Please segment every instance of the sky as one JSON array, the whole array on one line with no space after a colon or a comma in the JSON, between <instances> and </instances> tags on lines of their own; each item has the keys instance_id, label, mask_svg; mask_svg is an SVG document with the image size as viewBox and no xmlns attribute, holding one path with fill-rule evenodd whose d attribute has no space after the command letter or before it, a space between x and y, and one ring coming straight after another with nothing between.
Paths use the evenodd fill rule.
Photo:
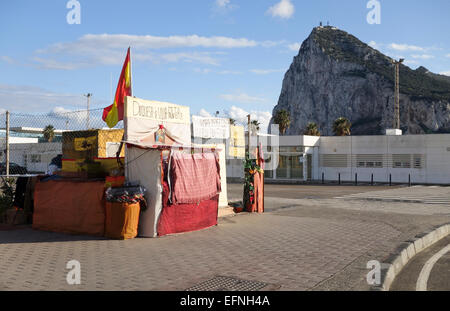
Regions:
<instances>
[{"instance_id":1,"label":"sky","mask_svg":"<svg viewBox=\"0 0 450 311\"><path fill-rule=\"evenodd\" d=\"M0 113L6 111L39 114L55 113L86 109L86 99L83 94L92 93L91 108L103 108L111 104L128 46L132 52L133 95L144 99L163 101L189 106L192 114L207 116L219 111L219 116L233 118L245 123L247 113L261 122L264 130L270 119L272 110L278 101L284 75L297 54L301 44L321 21L345 30L391 57L406 59L406 64L414 69L423 66L436 73L450 75L450 18L450 0L423 1L419 0L344 0L260 0L256 1L242 0L130 0L126 1L80 0L80 23L69 23L74 8L68 0L54 0L38 1L16 0L0 2ZM366 16L375 8L370 2L380 3L380 19L378 24L370 24Z\"/></svg>"}]
</instances>

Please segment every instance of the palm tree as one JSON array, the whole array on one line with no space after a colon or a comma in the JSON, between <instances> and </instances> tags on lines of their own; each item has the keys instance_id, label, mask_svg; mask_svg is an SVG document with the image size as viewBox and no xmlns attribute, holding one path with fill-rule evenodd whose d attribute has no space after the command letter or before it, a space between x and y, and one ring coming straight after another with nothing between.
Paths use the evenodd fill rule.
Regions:
<instances>
[{"instance_id":1,"label":"palm tree","mask_svg":"<svg viewBox=\"0 0 450 311\"><path fill-rule=\"evenodd\" d=\"M230 118L229 121L230 121L230 125L234 125L232 126L236 125L236 120L232 118Z\"/></svg>"},{"instance_id":2,"label":"palm tree","mask_svg":"<svg viewBox=\"0 0 450 311\"><path fill-rule=\"evenodd\" d=\"M312 122L308 123L308 124L304 133L304 135L315 136L321 136L321 134L316 123Z\"/></svg>"},{"instance_id":3,"label":"palm tree","mask_svg":"<svg viewBox=\"0 0 450 311\"><path fill-rule=\"evenodd\" d=\"M260 128L260 122L256 120L252 120L250 126L251 124L251 127L252 135L256 135L259 132Z\"/></svg>"},{"instance_id":4,"label":"palm tree","mask_svg":"<svg viewBox=\"0 0 450 311\"><path fill-rule=\"evenodd\" d=\"M274 119L274 124L278 124L279 126L280 131L281 135L284 135L286 131L290 126L291 122L290 117L290 113L284 109L280 109L282 110L277 111L273 119Z\"/></svg>"},{"instance_id":5,"label":"palm tree","mask_svg":"<svg viewBox=\"0 0 450 311\"><path fill-rule=\"evenodd\" d=\"M53 139L55 135L55 127L54 129L53 125L49 125L45 127L43 131L44 138L49 142L51 142Z\"/></svg>"},{"instance_id":6,"label":"palm tree","mask_svg":"<svg viewBox=\"0 0 450 311\"><path fill-rule=\"evenodd\" d=\"M333 132L334 132L336 136L350 136L351 134L351 130L350 130L352 125L349 120L343 117L339 117L341 118L336 119L333 124Z\"/></svg>"}]
</instances>

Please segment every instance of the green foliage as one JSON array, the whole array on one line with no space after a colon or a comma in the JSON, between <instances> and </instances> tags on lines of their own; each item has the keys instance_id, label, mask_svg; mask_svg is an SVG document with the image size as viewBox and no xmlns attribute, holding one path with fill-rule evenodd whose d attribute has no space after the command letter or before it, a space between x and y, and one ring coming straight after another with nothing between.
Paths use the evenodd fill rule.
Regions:
<instances>
[{"instance_id":1,"label":"green foliage","mask_svg":"<svg viewBox=\"0 0 450 311\"><path fill-rule=\"evenodd\" d=\"M244 192L243 205L244 207L248 205L249 204L253 203L254 197L254 172L260 171L261 170L260 166L256 164L256 159L250 159L249 155L250 154L246 153L246 157L244 161L244 169L245 173L244 180Z\"/></svg>"},{"instance_id":2,"label":"green foliage","mask_svg":"<svg viewBox=\"0 0 450 311\"><path fill-rule=\"evenodd\" d=\"M316 123L312 122L309 122L305 130L304 135L315 136L321 136L321 134Z\"/></svg>"},{"instance_id":3,"label":"green foliage","mask_svg":"<svg viewBox=\"0 0 450 311\"><path fill-rule=\"evenodd\" d=\"M251 131L252 135L256 135L259 132L260 128L260 122L259 122L256 120L252 120L250 124L251 126Z\"/></svg>"},{"instance_id":4,"label":"green foliage","mask_svg":"<svg viewBox=\"0 0 450 311\"><path fill-rule=\"evenodd\" d=\"M284 135L286 131L290 126L291 123L290 114L287 110L283 109L281 109L275 113L275 115L273 119L274 120L274 124L278 124L279 126L280 134L283 135Z\"/></svg>"},{"instance_id":5,"label":"green foliage","mask_svg":"<svg viewBox=\"0 0 450 311\"><path fill-rule=\"evenodd\" d=\"M51 142L55 136L55 132L54 131L55 129L53 125L49 125L45 127L43 133L45 139L49 142Z\"/></svg>"},{"instance_id":6,"label":"green foliage","mask_svg":"<svg viewBox=\"0 0 450 311\"><path fill-rule=\"evenodd\" d=\"M351 135L351 130L350 130L352 125L349 120L343 117L339 117L341 118L336 119L333 124L333 132L334 132L336 136L347 136Z\"/></svg>"},{"instance_id":7,"label":"green foliage","mask_svg":"<svg viewBox=\"0 0 450 311\"><path fill-rule=\"evenodd\" d=\"M0 196L0 220L3 219L3 216L7 210L13 207L13 203L15 194L15 184L14 179L8 178L10 179L4 179L1 187L0 188L1 191Z\"/></svg>"}]
</instances>

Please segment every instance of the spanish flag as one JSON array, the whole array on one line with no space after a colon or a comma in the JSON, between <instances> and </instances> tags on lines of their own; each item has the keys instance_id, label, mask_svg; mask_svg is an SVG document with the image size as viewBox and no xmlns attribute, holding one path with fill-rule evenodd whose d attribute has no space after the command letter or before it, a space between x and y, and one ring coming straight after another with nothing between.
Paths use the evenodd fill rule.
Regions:
<instances>
[{"instance_id":1,"label":"spanish flag","mask_svg":"<svg viewBox=\"0 0 450 311\"><path fill-rule=\"evenodd\" d=\"M111 106L104 108L102 120L106 122L109 128L113 128L120 120L123 120L124 114L124 101L126 96L132 96L131 79L131 69L130 48L128 48L127 56L126 57L118 84L115 96L114 102Z\"/></svg>"}]
</instances>

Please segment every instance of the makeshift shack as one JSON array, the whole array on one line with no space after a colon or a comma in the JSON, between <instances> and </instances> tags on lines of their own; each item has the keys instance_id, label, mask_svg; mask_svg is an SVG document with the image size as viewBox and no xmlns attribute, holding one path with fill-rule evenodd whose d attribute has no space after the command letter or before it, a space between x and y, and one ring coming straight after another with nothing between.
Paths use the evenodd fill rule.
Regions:
<instances>
[{"instance_id":1,"label":"makeshift shack","mask_svg":"<svg viewBox=\"0 0 450 311\"><path fill-rule=\"evenodd\" d=\"M146 188L147 211L141 212L139 224L139 236L144 237L154 237L177 233L203 229L217 224L218 203L221 186L219 156L215 148L208 148L201 146L194 146L190 143L191 138L190 115L189 107L180 106L168 103L149 101L131 97L127 97L125 105L125 115L124 119L126 143L125 162L126 179L130 182L136 182Z\"/></svg>"},{"instance_id":2,"label":"makeshift shack","mask_svg":"<svg viewBox=\"0 0 450 311\"><path fill-rule=\"evenodd\" d=\"M126 239L136 237L136 223L140 237L154 237L203 229L217 225L219 198L224 182L221 178L221 162L225 161L218 154L225 151L214 146L192 145L191 140L190 113L189 107L154 101L148 101L132 97L126 97L124 113L124 131L86 131L67 133L63 139L63 174L47 177L37 182L35 193L35 209L33 217L33 228L43 230L81 234L86 234ZM120 153L124 155L123 162L126 183L123 187L138 185L146 190L141 194L145 203L145 210L134 203L132 211L128 210L130 206L105 201L105 189L107 197L110 185L124 183L123 177L117 175L105 176L111 169L119 165L116 159L104 152L107 142L126 146ZM95 164L98 159L111 160L111 167L101 163L101 169L97 171L99 164ZM74 161L72 168L68 160ZM108 138L102 138L105 134L109 134Z\"/></svg>"}]
</instances>

